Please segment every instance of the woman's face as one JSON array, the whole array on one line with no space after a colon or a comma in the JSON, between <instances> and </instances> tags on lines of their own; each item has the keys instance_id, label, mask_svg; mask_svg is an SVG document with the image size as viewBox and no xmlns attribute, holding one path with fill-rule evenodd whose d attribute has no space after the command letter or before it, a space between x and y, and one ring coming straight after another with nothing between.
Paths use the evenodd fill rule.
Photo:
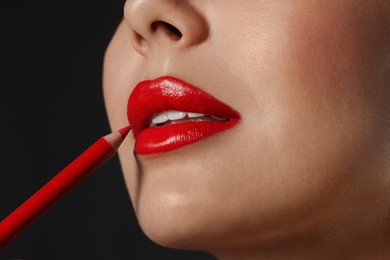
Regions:
<instances>
[{"instance_id":1,"label":"woman's face","mask_svg":"<svg viewBox=\"0 0 390 260\"><path fill-rule=\"evenodd\" d=\"M104 93L111 128L118 129L128 124L127 105L129 95L139 82L166 76L178 78L201 89L237 111L242 119L235 127L195 143L166 152L150 154L132 154L136 140L130 135L120 149L120 158L130 196L140 224L146 234L154 241L165 246L224 252L231 250L270 248L279 244L288 244L306 240L316 241L317 237L331 237L342 229L351 230L358 225L364 225L367 215L380 216L384 214L384 200L389 200L384 191L389 188L389 162L390 62L389 1L385 0L368 1L360 0L245 0L193 0L128 0L124 8L125 16L107 50L104 69ZM180 34L165 24L176 27Z\"/></svg>"}]
</instances>

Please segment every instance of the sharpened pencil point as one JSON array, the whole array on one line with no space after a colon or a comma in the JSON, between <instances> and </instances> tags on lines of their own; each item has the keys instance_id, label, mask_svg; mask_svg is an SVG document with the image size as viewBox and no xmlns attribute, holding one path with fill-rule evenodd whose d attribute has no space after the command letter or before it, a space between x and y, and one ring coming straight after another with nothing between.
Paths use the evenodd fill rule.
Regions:
<instances>
[{"instance_id":1,"label":"sharpened pencil point","mask_svg":"<svg viewBox=\"0 0 390 260\"><path fill-rule=\"evenodd\" d=\"M127 126L123 128L118 131L122 137L124 139L132 128L132 126L130 125L128 126Z\"/></svg>"}]
</instances>

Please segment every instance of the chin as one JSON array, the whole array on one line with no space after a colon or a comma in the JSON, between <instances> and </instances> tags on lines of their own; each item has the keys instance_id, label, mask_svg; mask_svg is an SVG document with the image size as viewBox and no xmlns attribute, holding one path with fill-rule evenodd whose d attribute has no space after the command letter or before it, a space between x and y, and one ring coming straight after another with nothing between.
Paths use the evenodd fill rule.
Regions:
<instances>
[{"instance_id":1,"label":"chin","mask_svg":"<svg viewBox=\"0 0 390 260\"><path fill-rule=\"evenodd\" d=\"M170 192L165 192L156 196L152 199L148 198L144 198L140 200L136 212L139 223L145 235L155 243L165 247L181 249L204 250L205 248L204 243L208 241L213 233L210 214L213 212L208 211L204 212L193 199L186 197L181 194Z\"/></svg>"}]
</instances>

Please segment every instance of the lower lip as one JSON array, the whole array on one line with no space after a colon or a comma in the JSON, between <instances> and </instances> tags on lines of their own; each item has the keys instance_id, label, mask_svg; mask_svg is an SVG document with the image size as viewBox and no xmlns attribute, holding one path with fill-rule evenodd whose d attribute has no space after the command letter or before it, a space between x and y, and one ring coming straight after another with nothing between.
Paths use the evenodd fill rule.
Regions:
<instances>
[{"instance_id":1,"label":"lower lip","mask_svg":"<svg viewBox=\"0 0 390 260\"><path fill-rule=\"evenodd\" d=\"M226 122L211 121L201 122L193 122L173 124L165 126L148 128L142 131L139 134L136 139L136 143L135 152L138 154L151 154L168 152L194 143L222 132L229 129L238 124L239 120L237 117Z\"/></svg>"}]
</instances>

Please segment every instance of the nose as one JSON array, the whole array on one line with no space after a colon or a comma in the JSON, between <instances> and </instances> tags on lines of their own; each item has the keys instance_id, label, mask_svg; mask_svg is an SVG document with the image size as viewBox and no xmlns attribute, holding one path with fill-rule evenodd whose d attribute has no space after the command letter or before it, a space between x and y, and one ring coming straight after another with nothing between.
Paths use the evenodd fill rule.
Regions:
<instances>
[{"instance_id":1,"label":"nose","mask_svg":"<svg viewBox=\"0 0 390 260\"><path fill-rule=\"evenodd\" d=\"M200 44L208 38L209 28L207 21L197 9L187 0L128 0L125 5L124 10L124 17L131 30L131 41L136 51L145 57L153 49L161 50L165 47L171 47L184 48Z\"/></svg>"}]
</instances>

